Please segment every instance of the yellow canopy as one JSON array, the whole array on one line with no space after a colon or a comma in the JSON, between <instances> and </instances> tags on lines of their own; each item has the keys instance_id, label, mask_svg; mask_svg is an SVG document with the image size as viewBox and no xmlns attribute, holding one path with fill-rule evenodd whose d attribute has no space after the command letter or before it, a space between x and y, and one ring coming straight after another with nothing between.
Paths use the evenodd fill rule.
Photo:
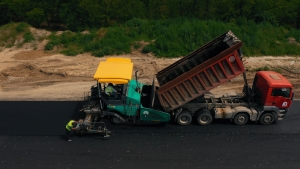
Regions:
<instances>
[{"instance_id":1,"label":"yellow canopy","mask_svg":"<svg viewBox=\"0 0 300 169\"><path fill-rule=\"evenodd\" d=\"M129 58L109 58L104 62L100 62L100 63L94 75L94 79L101 83L107 83L120 84L124 84L128 83L131 78L132 78L133 64Z\"/></svg>"},{"instance_id":2,"label":"yellow canopy","mask_svg":"<svg viewBox=\"0 0 300 169\"><path fill-rule=\"evenodd\" d=\"M107 57L106 62L118 62L131 63L131 59L127 58L118 58L110 57L112 58L108 58Z\"/></svg>"}]
</instances>

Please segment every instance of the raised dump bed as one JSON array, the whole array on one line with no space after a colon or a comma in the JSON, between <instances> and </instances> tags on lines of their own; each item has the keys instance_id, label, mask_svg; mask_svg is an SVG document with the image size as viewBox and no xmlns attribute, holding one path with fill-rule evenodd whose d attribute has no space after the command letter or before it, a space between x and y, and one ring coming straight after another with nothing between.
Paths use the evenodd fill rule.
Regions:
<instances>
[{"instance_id":1,"label":"raised dump bed","mask_svg":"<svg viewBox=\"0 0 300 169\"><path fill-rule=\"evenodd\" d=\"M241 74L245 71L241 56L241 51L242 43L230 30L224 34L220 36L203 46L189 54L188 55L157 73L157 79L160 86L157 92L157 94L161 104L165 111L169 112L200 96L219 85Z\"/></svg>"}]
</instances>

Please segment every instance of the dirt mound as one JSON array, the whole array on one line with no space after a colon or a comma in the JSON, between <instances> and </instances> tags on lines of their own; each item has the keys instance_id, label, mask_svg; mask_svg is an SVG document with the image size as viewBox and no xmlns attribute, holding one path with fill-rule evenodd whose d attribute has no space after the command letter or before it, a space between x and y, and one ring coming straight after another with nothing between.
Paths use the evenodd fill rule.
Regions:
<instances>
[{"instance_id":1,"label":"dirt mound","mask_svg":"<svg viewBox=\"0 0 300 169\"><path fill-rule=\"evenodd\" d=\"M7 78L23 78L24 80L30 78L41 78L45 77L50 78L49 76L51 76L51 78L66 77L68 75L64 72L50 72L39 68L35 65L27 62L28 63L23 63L18 65L14 67L10 67L5 69L1 71L2 75L3 75Z\"/></svg>"},{"instance_id":2,"label":"dirt mound","mask_svg":"<svg viewBox=\"0 0 300 169\"><path fill-rule=\"evenodd\" d=\"M31 60L47 56L49 56L52 54L50 53L46 53L43 51L39 50L36 50L32 51L28 51L20 52L14 55L14 59L19 60Z\"/></svg>"},{"instance_id":3,"label":"dirt mound","mask_svg":"<svg viewBox=\"0 0 300 169\"><path fill-rule=\"evenodd\" d=\"M1 71L0 76L0 82L1 82L6 80L6 78Z\"/></svg>"},{"instance_id":4,"label":"dirt mound","mask_svg":"<svg viewBox=\"0 0 300 169\"><path fill-rule=\"evenodd\" d=\"M135 78L135 71L138 71L138 80L143 83L147 84L151 84L156 73L181 58L168 59L156 58L150 54L143 54L138 49L129 54L113 56L107 56L102 58L94 57L87 53L82 54L72 57L66 56L59 54L43 52L43 50L21 49L11 48L13 49L6 49L0 52L0 100L81 100L84 93L89 91L90 87L96 83L93 77L100 61L104 61L107 57L121 57L130 58L134 65L132 77ZM296 57L280 57L264 56L262 57L254 57L246 58L246 67L249 71L246 72L249 85L251 85L255 73L259 70L267 67L271 70L279 71L291 81L295 89L295 98L300 98L300 70L300 58ZM242 75L210 91L218 96L232 91L240 93L244 83Z\"/></svg>"}]
</instances>

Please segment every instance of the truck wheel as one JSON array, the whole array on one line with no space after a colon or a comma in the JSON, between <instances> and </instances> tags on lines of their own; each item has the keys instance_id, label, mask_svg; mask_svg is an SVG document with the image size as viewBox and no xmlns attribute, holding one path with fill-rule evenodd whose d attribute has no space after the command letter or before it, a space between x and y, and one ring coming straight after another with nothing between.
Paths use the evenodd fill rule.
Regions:
<instances>
[{"instance_id":1,"label":"truck wheel","mask_svg":"<svg viewBox=\"0 0 300 169\"><path fill-rule=\"evenodd\" d=\"M192 117L190 113L185 111L184 111L178 115L177 119L177 123L180 125L189 125L191 123L192 119Z\"/></svg>"},{"instance_id":2,"label":"truck wheel","mask_svg":"<svg viewBox=\"0 0 300 169\"><path fill-rule=\"evenodd\" d=\"M201 125L209 125L212 121L212 116L210 112L206 111L205 111L201 113L200 112L197 116L197 120L196 118L198 124Z\"/></svg>"},{"instance_id":3,"label":"truck wheel","mask_svg":"<svg viewBox=\"0 0 300 169\"><path fill-rule=\"evenodd\" d=\"M266 113L264 114L260 117L259 122L260 124L265 125L272 124L275 120L275 118L273 114L271 113Z\"/></svg>"},{"instance_id":4,"label":"truck wheel","mask_svg":"<svg viewBox=\"0 0 300 169\"><path fill-rule=\"evenodd\" d=\"M243 125L247 123L249 119L248 115L245 113L240 113L236 115L235 116L233 120L234 124L239 125Z\"/></svg>"}]
</instances>

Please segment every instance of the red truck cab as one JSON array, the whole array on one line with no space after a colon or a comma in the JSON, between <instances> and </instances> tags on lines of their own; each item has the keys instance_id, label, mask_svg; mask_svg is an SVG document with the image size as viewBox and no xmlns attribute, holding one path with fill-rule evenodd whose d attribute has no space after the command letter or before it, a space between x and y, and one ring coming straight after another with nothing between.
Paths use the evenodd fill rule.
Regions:
<instances>
[{"instance_id":1,"label":"red truck cab","mask_svg":"<svg viewBox=\"0 0 300 169\"><path fill-rule=\"evenodd\" d=\"M291 83L283 76L279 73L272 71L260 71L256 73L253 83L253 87L254 97L256 101L260 104L266 106L274 106L278 108L279 109L287 109L291 106L293 97L293 87Z\"/></svg>"}]
</instances>

